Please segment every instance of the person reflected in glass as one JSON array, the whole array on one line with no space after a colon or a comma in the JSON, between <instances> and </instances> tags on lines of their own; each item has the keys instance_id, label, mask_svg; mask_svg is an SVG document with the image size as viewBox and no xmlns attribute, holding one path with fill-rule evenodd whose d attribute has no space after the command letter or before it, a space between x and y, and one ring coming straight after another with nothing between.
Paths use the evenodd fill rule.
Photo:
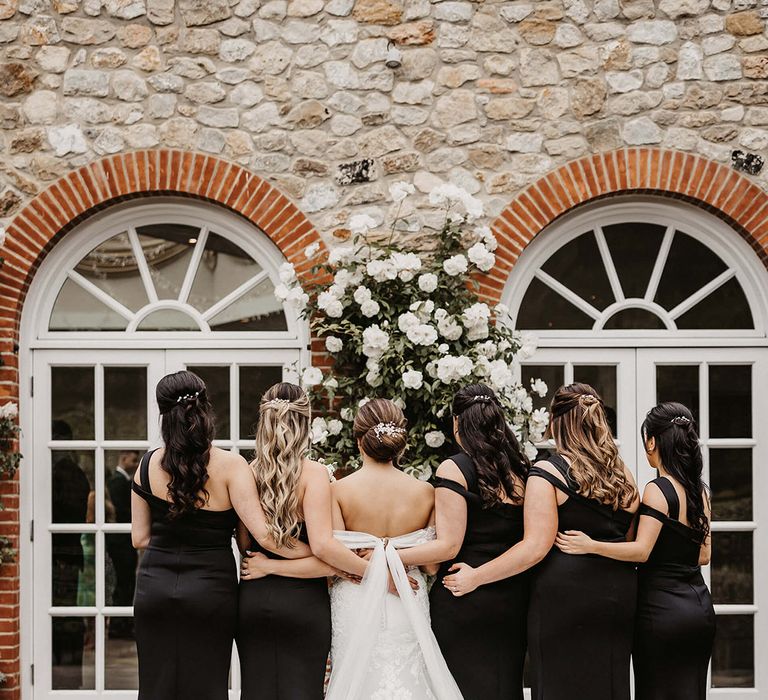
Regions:
<instances>
[{"instance_id":1,"label":"person reflected in glass","mask_svg":"<svg viewBox=\"0 0 768 700\"><path fill-rule=\"evenodd\" d=\"M139 564L134 607L135 632L139 670L139 700L227 700L231 656L237 620L238 592L237 567L231 544L239 518L262 547L288 557L309 557L310 549L302 543L283 547L275 544L267 528L251 470L241 455L212 446L216 426L205 383L191 371L181 371L166 376L157 384L156 397L161 417L163 447L144 454L133 480L131 537L135 547L146 550Z\"/></svg>"},{"instance_id":2,"label":"person reflected in glass","mask_svg":"<svg viewBox=\"0 0 768 700\"><path fill-rule=\"evenodd\" d=\"M79 464L77 452L56 450L52 470L52 518L54 523L83 523L87 522L88 500L91 489L90 481ZM52 642L53 686L58 689L80 689L83 684L83 655L86 627L84 618L78 616L52 617ZM52 535L52 606L77 606L80 589L80 578L86 564L81 533L60 533ZM52 440L73 440L73 433L70 424L62 420L54 420L52 424Z\"/></svg>"},{"instance_id":3,"label":"person reflected in glass","mask_svg":"<svg viewBox=\"0 0 768 700\"><path fill-rule=\"evenodd\" d=\"M644 491L636 540L631 542L617 543L596 541L581 531L568 530L558 535L556 544L561 551L570 554L594 554L622 561L640 563L639 592L633 654L636 700L705 700L707 693L707 671L712 653L715 630L715 614L709 590L703 578L700 567L709 563L711 555L710 505L708 488L702 479L703 461L692 412L680 403L668 402L657 405L647 415L641 427L641 434L648 462L658 473L658 477L649 482Z\"/></svg>"},{"instance_id":4,"label":"person reflected in glass","mask_svg":"<svg viewBox=\"0 0 768 700\"><path fill-rule=\"evenodd\" d=\"M443 584L456 596L463 596L479 587L519 574L538 564L532 573L528 614L528 647L531 664L532 700L630 700L630 660L637 591L636 566L605 557L579 557L565 554L554 546L558 531L581 529L596 540L621 542L634 539L633 524L640 503L634 478L623 461L611 433L601 398L590 384L576 383L559 388L552 399L550 431L558 451L531 466L526 484L523 539L505 553L475 569L464 563L454 564L455 571L444 578Z\"/></svg>"}]
</instances>

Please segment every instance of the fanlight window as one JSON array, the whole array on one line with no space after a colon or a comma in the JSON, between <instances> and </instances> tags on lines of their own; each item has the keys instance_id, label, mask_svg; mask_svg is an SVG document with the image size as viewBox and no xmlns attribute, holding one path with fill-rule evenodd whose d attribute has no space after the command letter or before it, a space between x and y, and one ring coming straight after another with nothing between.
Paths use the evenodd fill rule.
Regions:
<instances>
[{"instance_id":1,"label":"fanlight window","mask_svg":"<svg viewBox=\"0 0 768 700\"><path fill-rule=\"evenodd\" d=\"M223 236L208 228L174 223L159 223L130 228L108 239L93 249L69 272L54 304L49 323L49 331L287 331L287 321L281 303L275 299L273 283L268 274L253 257Z\"/></svg>"},{"instance_id":2,"label":"fanlight window","mask_svg":"<svg viewBox=\"0 0 768 700\"><path fill-rule=\"evenodd\" d=\"M613 331L641 329L667 331L716 329L733 330L754 329L754 323L749 303L736 274L715 252L688 233L672 226L666 227L654 223L630 222L594 227L563 245L537 270L522 299L516 325L520 329L574 331L578 330Z\"/></svg>"}]
</instances>

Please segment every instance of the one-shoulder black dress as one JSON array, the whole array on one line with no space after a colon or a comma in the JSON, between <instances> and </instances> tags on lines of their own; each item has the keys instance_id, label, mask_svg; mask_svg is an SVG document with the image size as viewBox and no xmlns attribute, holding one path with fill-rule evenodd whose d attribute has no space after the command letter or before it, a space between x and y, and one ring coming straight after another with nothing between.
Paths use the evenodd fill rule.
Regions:
<instances>
[{"instance_id":1,"label":"one-shoulder black dress","mask_svg":"<svg viewBox=\"0 0 768 700\"><path fill-rule=\"evenodd\" d=\"M241 700L322 700L324 693L324 683L331 642L331 614L329 590L327 578L302 579L276 576L267 576L259 579L241 580L239 588L239 613L236 639L240 661L242 682ZM282 558L262 548L252 539L250 549L276 559ZM306 528L302 522L299 540L308 543Z\"/></svg>"},{"instance_id":2,"label":"one-shoulder black dress","mask_svg":"<svg viewBox=\"0 0 768 700\"><path fill-rule=\"evenodd\" d=\"M200 509L169 520L169 502L151 493L149 475L151 452L144 455L140 465L140 483L133 483L134 491L148 502L152 515L151 539L139 565L134 606L135 628L139 668L139 700L226 700L228 696L228 680L237 614L237 563L232 550L232 539L237 517L234 510L216 511Z\"/></svg>"},{"instance_id":3,"label":"one-shoulder black dress","mask_svg":"<svg viewBox=\"0 0 768 700\"><path fill-rule=\"evenodd\" d=\"M532 573L528 626L528 635L532 680L532 700L630 700L630 663L637 592L637 573L634 565L594 555L568 555L554 547ZM530 469L529 478L544 478L569 497L558 507L559 531L580 530L598 541L624 541L634 515L624 510L613 511L612 507L580 495L564 458L556 454L547 458L565 478L565 484L554 475L536 466Z\"/></svg>"},{"instance_id":4,"label":"one-shoulder black dress","mask_svg":"<svg viewBox=\"0 0 768 700\"><path fill-rule=\"evenodd\" d=\"M640 567L638 604L633 654L636 700L705 700L707 693L707 671L712 652L715 630L715 615L709 591L703 579L698 563L702 539L694 530L679 521L679 499L674 487L665 476L651 481L658 486L667 500L669 516L643 503L639 515L655 518L662 523L662 529L647 562Z\"/></svg>"},{"instance_id":5,"label":"one-shoulder black dress","mask_svg":"<svg viewBox=\"0 0 768 700\"><path fill-rule=\"evenodd\" d=\"M528 600L528 575L524 574L508 578L479 588L466 596L456 597L441 584L453 562L446 562L441 567L430 595L431 620L433 630L449 668L466 700L523 700L523 670L526 648L526 624ZM461 471L467 483L467 490L453 480L435 479L435 488L448 488L465 498L467 505L467 528L462 546L454 561L477 567L497 557L523 538L523 506L503 503L485 509L478 491L476 470L470 457L462 452L451 457Z\"/></svg>"}]
</instances>

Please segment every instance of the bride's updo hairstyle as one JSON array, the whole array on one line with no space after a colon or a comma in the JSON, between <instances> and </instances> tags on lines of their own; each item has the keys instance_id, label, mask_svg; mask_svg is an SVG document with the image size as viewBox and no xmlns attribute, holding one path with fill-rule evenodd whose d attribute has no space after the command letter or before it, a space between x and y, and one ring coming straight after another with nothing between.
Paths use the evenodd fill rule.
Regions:
<instances>
[{"instance_id":1,"label":"bride's updo hairstyle","mask_svg":"<svg viewBox=\"0 0 768 700\"><path fill-rule=\"evenodd\" d=\"M302 463L309 450L311 410L308 396L299 385L283 382L274 385L265 392L261 399L255 441L255 456L251 465L256 481L258 494L265 517L268 532L278 547L291 546L300 533L299 502L299 483L302 471Z\"/></svg>"},{"instance_id":2,"label":"bride's updo hairstyle","mask_svg":"<svg viewBox=\"0 0 768 700\"><path fill-rule=\"evenodd\" d=\"M523 501L523 489L515 483L514 475L518 477L520 485L525 483L530 465L507 421L503 410L494 391L484 384L473 384L464 387L455 394L452 404L452 414L457 420L457 430L463 451L472 459L477 471L479 492L484 506L490 507L502 501L502 494L517 504Z\"/></svg>"},{"instance_id":3,"label":"bride's updo hairstyle","mask_svg":"<svg viewBox=\"0 0 768 700\"><path fill-rule=\"evenodd\" d=\"M214 415L203 380L195 374L186 370L167 375L158 382L156 389L156 398L161 416L161 433L165 447L160 464L162 469L171 477L168 483L169 509L170 517L174 518L202 507L206 504L209 495L205 487L208 477L207 467L215 428Z\"/></svg>"},{"instance_id":4,"label":"bride's updo hairstyle","mask_svg":"<svg viewBox=\"0 0 768 700\"><path fill-rule=\"evenodd\" d=\"M387 463L391 461L397 466L399 460L407 446L407 421L401 409L390 400L378 398L365 403L358 411L353 424L353 434L363 451L374 460L381 463Z\"/></svg>"},{"instance_id":5,"label":"bride's updo hairstyle","mask_svg":"<svg viewBox=\"0 0 768 700\"><path fill-rule=\"evenodd\" d=\"M638 492L626 475L625 466L613 437L606 415L603 401L595 389L588 384L574 383L560 388L556 391L551 404L551 431L559 452L570 460L570 473L577 483L579 495L613 506L614 510L629 508L636 498Z\"/></svg>"}]
</instances>

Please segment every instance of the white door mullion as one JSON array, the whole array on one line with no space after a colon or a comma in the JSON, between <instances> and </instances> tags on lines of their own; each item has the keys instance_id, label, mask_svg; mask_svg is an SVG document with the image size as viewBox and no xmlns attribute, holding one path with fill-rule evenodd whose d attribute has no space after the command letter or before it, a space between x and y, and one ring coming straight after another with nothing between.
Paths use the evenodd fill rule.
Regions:
<instances>
[{"instance_id":1,"label":"white door mullion","mask_svg":"<svg viewBox=\"0 0 768 700\"><path fill-rule=\"evenodd\" d=\"M208 321L260 283L269 277L267 270L262 270L205 311L202 316L205 321Z\"/></svg>"},{"instance_id":2,"label":"white door mullion","mask_svg":"<svg viewBox=\"0 0 768 700\"><path fill-rule=\"evenodd\" d=\"M68 277L84 290L124 318L129 321L134 318L134 313L118 301L95 285L82 275L74 270L68 271Z\"/></svg>"},{"instance_id":3,"label":"white door mullion","mask_svg":"<svg viewBox=\"0 0 768 700\"><path fill-rule=\"evenodd\" d=\"M209 231L206 225L200 231L181 287L178 300L183 303L187 303L188 297L195 279L206 245Z\"/></svg>"},{"instance_id":4,"label":"white door mullion","mask_svg":"<svg viewBox=\"0 0 768 700\"><path fill-rule=\"evenodd\" d=\"M240 405L239 396L239 364L234 363L229 366L230 394L230 440L232 441L233 449L239 438L239 403Z\"/></svg>"},{"instance_id":5,"label":"white door mullion","mask_svg":"<svg viewBox=\"0 0 768 700\"><path fill-rule=\"evenodd\" d=\"M145 290L150 303L158 302L158 297L148 264L142 248L141 243L134 227L128 227L128 236Z\"/></svg>"},{"instance_id":6,"label":"white door mullion","mask_svg":"<svg viewBox=\"0 0 768 700\"><path fill-rule=\"evenodd\" d=\"M714 279L684 300L671 310L669 312L669 316L674 320L689 310L735 276L735 270L730 269L723 272Z\"/></svg>"},{"instance_id":7,"label":"white door mullion","mask_svg":"<svg viewBox=\"0 0 768 700\"><path fill-rule=\"evenodd\" d=\"M644 298L649 302L653 301L656 295L661 277L663 273L674 236L674 227L668 226L665 232L654 266Z\"/></svg>"},{"instance_id":8,"label":"white door mullion","mask_svg":"<svg viewBox=\"0 0 768 700\"><path fill-rule=\"evenodd\" d=\"M620 280L612 258L608 244L601 226L596 226L593 232L595 236L600 254L615 298L616 302L624 301L625 298Z\"/></svg>"},{"instance_id":9,"label":"white door mullion","mask_svg":"<svg viewBox=\"0 0 768 700\"><path fill-rule=\"evenodd\" d=\"M601 312L567 287L558 281L553 277L540 269L535 274L537 278L556 292L580 310L595 320L599 320L601 316Z\"/></svg>"}]
</instances>

